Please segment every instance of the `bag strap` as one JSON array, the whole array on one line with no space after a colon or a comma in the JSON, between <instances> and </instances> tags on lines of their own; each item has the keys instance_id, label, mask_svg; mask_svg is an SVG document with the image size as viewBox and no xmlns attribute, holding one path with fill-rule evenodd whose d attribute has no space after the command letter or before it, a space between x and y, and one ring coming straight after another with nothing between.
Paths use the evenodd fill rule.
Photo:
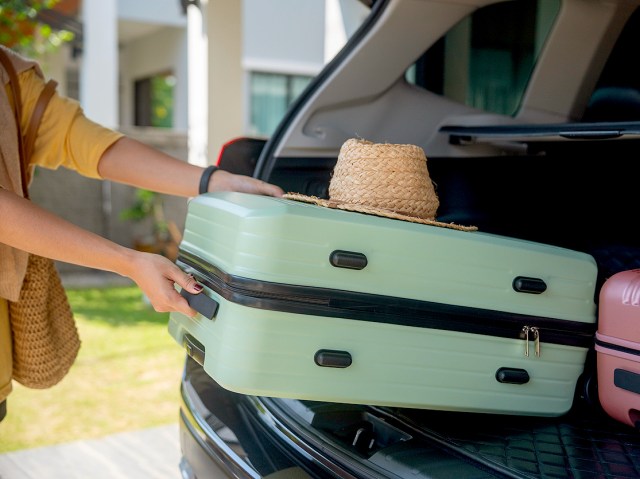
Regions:
<instances>
[{"instance_id":1,"label":"bag strap","mask_svg":"<svg viewBox=\"0 0 640 479\"><path fill-rule=\"evenodd\" d=\"M47 106L55 91L57 86L57 82L51 78L45 85L44 89L42 90L34 107L27 129L24 147L26 161L30 159L34 144L37 136L37 132L41 121Z\"/></svg>"},{"instance_id":2,"label":"bag strap","mask_svg":"<svg viewBox=\"0 0 640 479\"><path fill-rule=\"evenodd\" d=\"M26 182L26 173L23 166L25 154L23 137L21 131L20 121L22 108L21 101L20 86L15 68L14 68L13 64L4 50L0 49L0 62L9 76L9 85L10 83L13 98L14 108L13 107L15 120L18 133L18 146L21 164L21 173L23 193L26 199L28 193Z\"/></svg>"},{"instance_id":3,"label":"bag strap","mask_svg":"<svg viewBox=\"0 0 640 479\"><path fill-rule=\"evenodd\" d=\"M57 82L51 79L46 83L37 100L28 124L26 135L22 135L21 122L22 111L21 92L17 73L13 64L6 53L0 48L0 62L8 73L14 104L14 113L18 135L18 145L20 156L20 165L23 193L25 199L29 197L26 173L40 123L47 106L57 87Z\"/></svg>"}]
</instances>

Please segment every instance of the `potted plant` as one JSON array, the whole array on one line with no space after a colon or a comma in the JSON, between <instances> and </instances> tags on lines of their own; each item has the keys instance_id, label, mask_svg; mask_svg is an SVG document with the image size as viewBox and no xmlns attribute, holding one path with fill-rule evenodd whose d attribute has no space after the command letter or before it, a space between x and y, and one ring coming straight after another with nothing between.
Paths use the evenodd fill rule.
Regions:
<instances>
[{"instance_id":1,"label":"potted plant","mask_svg":"<svg viewBox=\"0 0 640 479\"><path fill-rule=\"evenodd\" d=\"M177 254L177 250L181 237L180 233L175 223L166 219L162 196L155 192L146 189L138 188L135 192L135 200L131 206L121 211L118 217L122 220L128 220L140 223L149 220L151 221L151 231L145 234L139 235L134 239L134 248L141 251L163 254L173 261L175 261Z\"/></svg>"}]
</instances>

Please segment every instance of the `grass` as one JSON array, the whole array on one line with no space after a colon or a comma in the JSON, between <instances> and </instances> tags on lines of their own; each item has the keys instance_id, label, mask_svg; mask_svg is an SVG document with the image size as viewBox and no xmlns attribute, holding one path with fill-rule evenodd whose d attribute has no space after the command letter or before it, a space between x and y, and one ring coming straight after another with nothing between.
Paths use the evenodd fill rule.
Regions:
<instances>
[{"instance_id":1,"label":"grass","mask_svg":"<svg viewBox=\"0 0 640 479\"><path fill-rule=\"evenodd\" d=\"M0 424L0 453L5 452L103 436L108 434L157 426L177 422L179 406L179 387L184 357L184 353L167 331L168 313L157 313L145 302L139 289L133 285L100 289L67 289L68 295L76 320L82 345L77 360L66 377L54 387L44 390L28 389L15 382L7 403L8 409L7 416Z\"/></svg>"}]
</instances>

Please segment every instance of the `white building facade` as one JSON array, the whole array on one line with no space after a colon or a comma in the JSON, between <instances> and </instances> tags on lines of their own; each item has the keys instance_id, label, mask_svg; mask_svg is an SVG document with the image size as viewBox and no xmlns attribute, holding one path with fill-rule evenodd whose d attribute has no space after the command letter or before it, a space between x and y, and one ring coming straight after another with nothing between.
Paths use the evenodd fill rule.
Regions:
<instances>
[{"instance_id":1,"label":"white building facade","mask_svg":"<svg viewBox=\"0 0 640 479\"><path fill-rule=\"evenodd\" d=\"M206 164L216 157L219 148L229 139L240 136L264 136L271 133L287 106L335 54L366 15L367 9L357 0L207 0L192 1L168 0L82 0L81 11L83 37L79 84L79 99L88 117L113 128L141 126L139 109L146 103L136 96L144 93L144 81L159 76L170 76L173 81L171 130L189 135L189 162Z\"/></svg>"}]
</instances>

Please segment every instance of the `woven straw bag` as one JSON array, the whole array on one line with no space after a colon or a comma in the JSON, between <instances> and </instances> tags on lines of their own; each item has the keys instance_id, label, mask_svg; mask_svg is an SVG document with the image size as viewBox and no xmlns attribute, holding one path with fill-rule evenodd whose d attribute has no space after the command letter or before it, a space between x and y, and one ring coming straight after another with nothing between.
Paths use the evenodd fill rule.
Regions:
<instances>
[{"instance_id":1,"label":"woven straw bag","mask_svg":"<svg viewBox=\"0 0 640 479\"><path fill-rule=\"evenodd\" d=\"M12 337L13 364L12 377L24 386L37 389L48 388L56 384L65 376L76 359L80 346L80 339L70 305L54 263L51 259L29 253L26 272L19 298L16 302L9 302L9 312ZM9 58L0 49L0 61L9 75L14 102L20 155L23 192L24 197L28 198L26 166L32 150L40 121L48 103L55 90L56 82L50 79L37 101L24 137L20 127L21 110L20 91L17 75Z\"/></svg>"},{"instance_id":2,"label":"woven straw bag","mask_svg":"<svg viewBox=\"0 0 640 479\"><path fill-rule=\"evenodd\" d=\"M27 387L39 389L51 387L59 382L68 372L77 357L80 345L79 337L74 318L59 276L52 260L36 255L30 254L26 274L18 301L9 303L9 310L13 342L13 379Z\"/></svg>"}]
</instances>

